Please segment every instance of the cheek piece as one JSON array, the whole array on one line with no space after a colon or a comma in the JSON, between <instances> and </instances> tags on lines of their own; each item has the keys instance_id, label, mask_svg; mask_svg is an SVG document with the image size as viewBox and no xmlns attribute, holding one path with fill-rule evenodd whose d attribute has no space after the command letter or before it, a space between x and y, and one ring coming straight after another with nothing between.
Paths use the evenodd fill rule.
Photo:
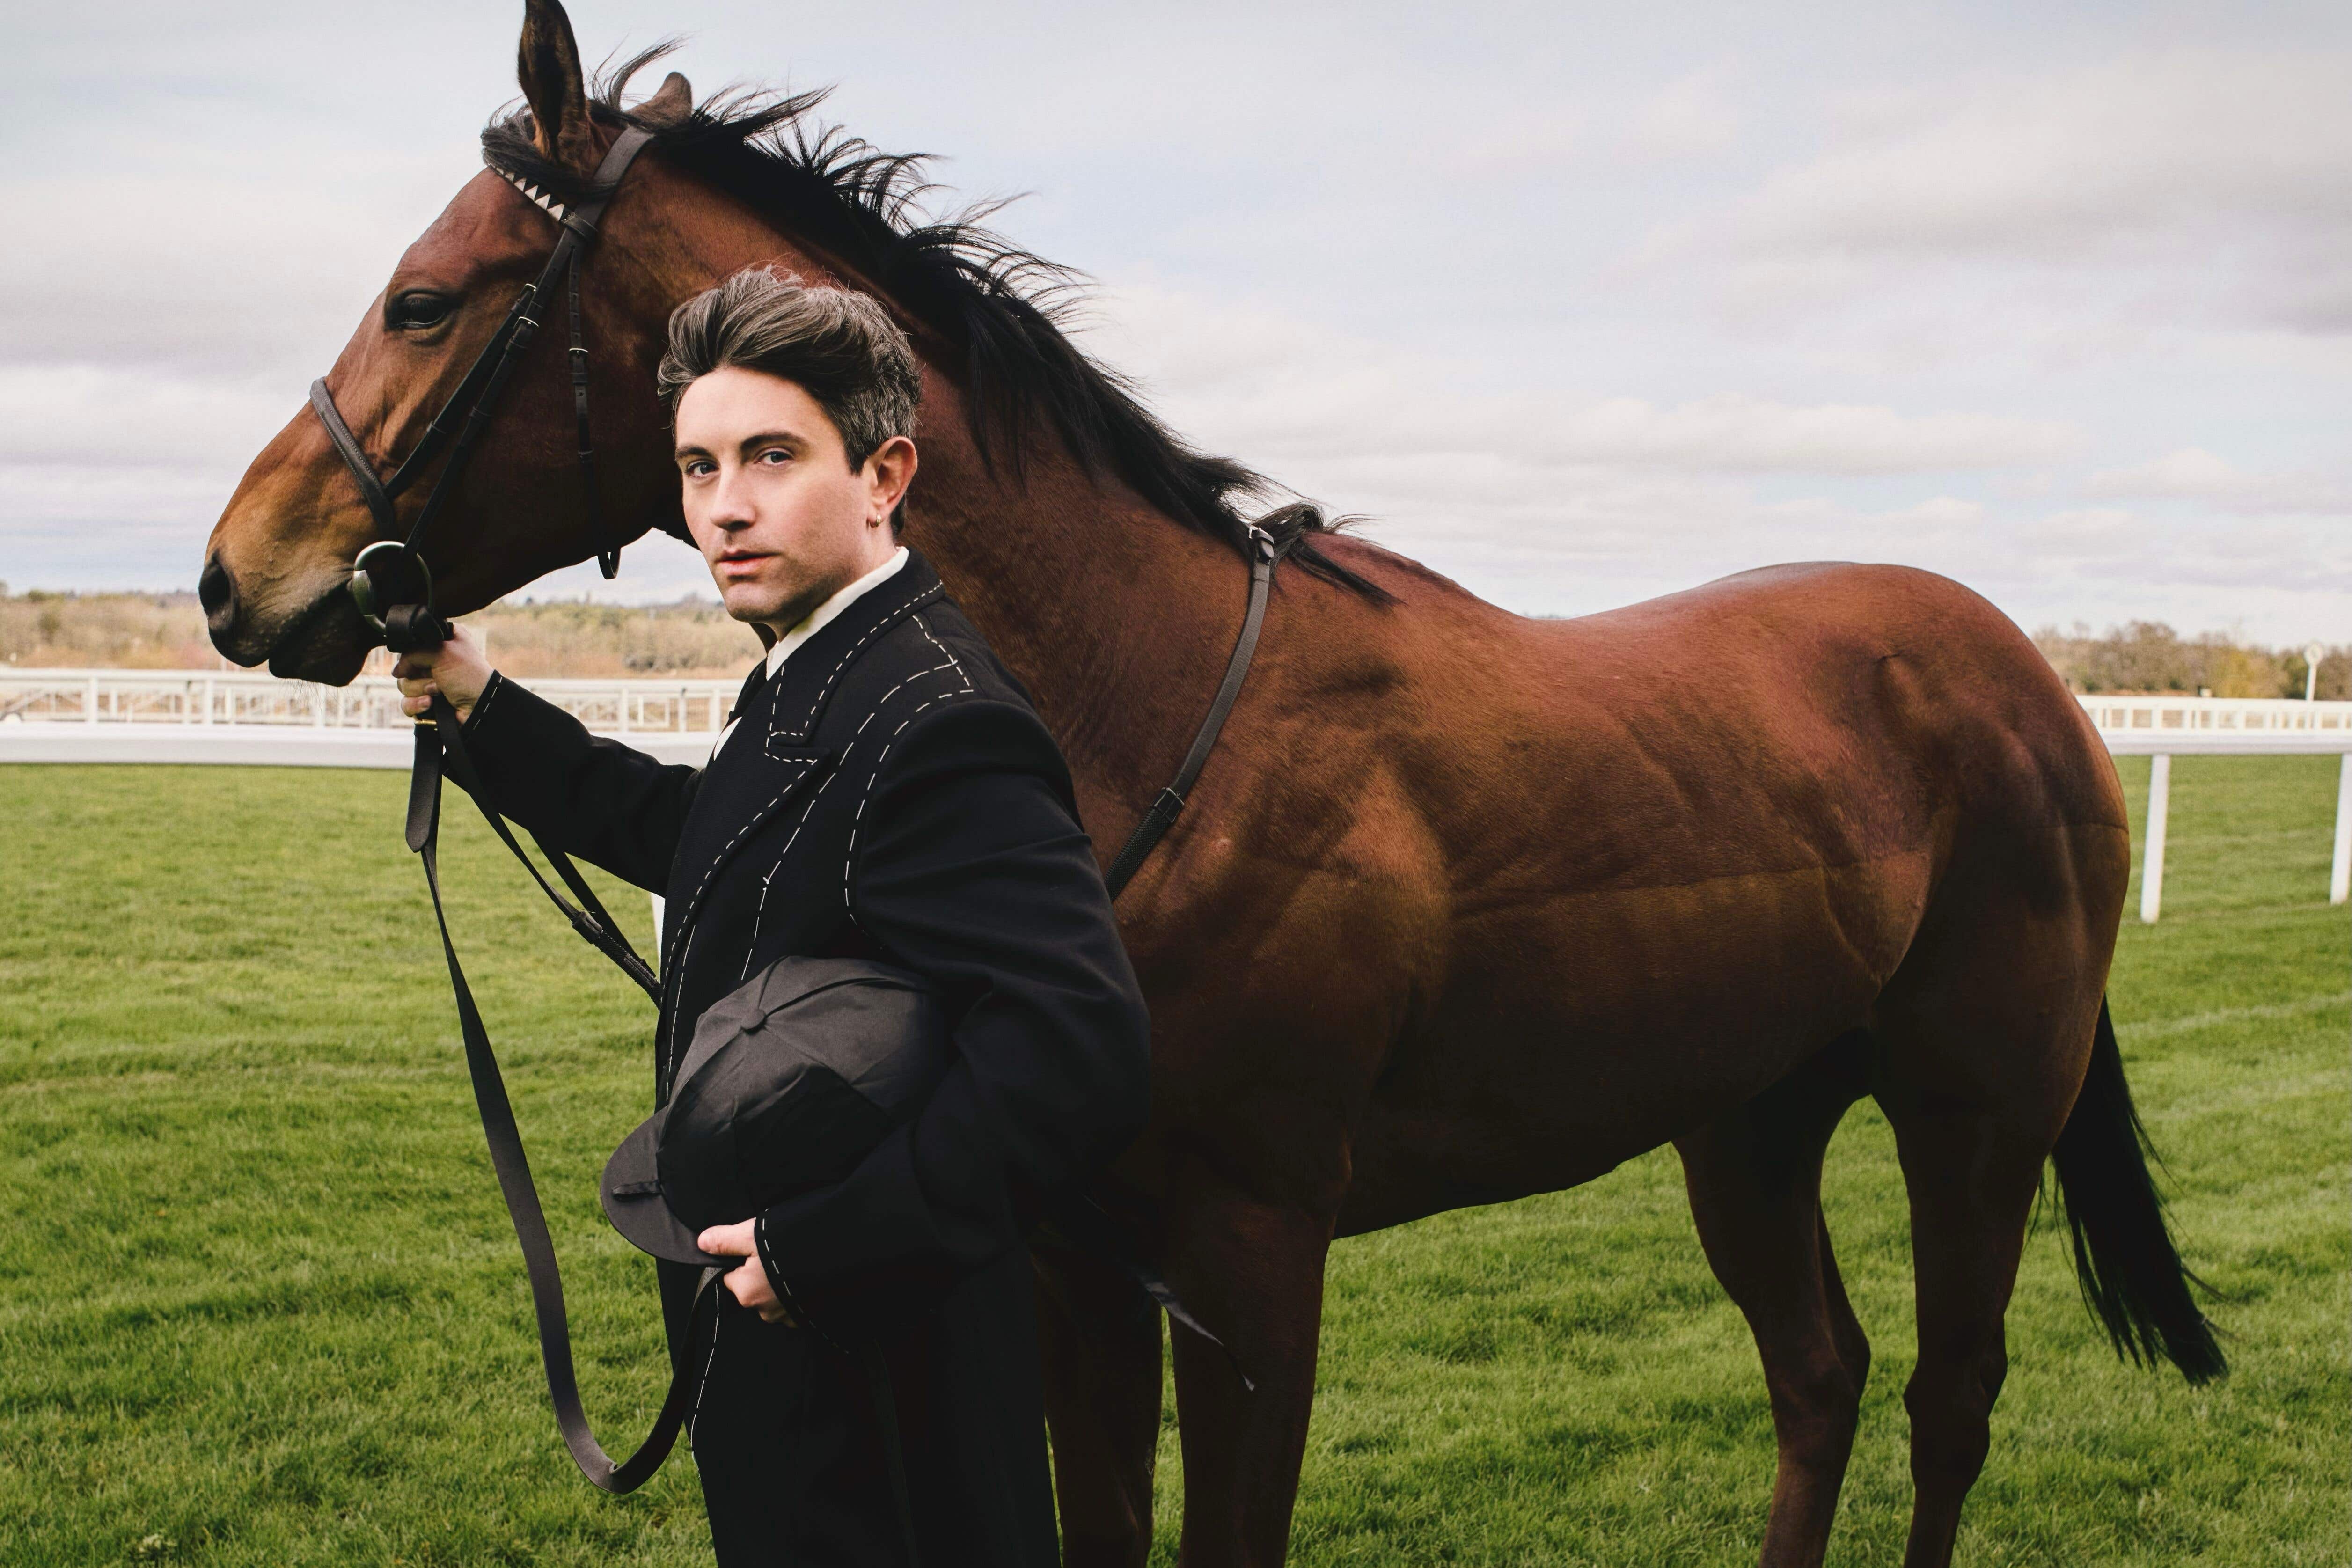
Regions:
<instances>
[{"instance_id":1,"label":"cheek piece","mask_svg":"<svg viewBox=\"0 0 2352 1568\"><path fill-rule=\"evenodd\" d=\"M599 510L588 409L588 359L583 335L580 299L582 258L596 237L598 222L635 156L652 140L652 132L632 126L614 140L593 178L595 197L566 206L509 171L494 170L559 222L562 231L537 280L527 286L423 436L388 479L380 478L373 461L342 418L323 376L310 384L310 402L371 512L378 537L355 557L349 589L362 618L394 653L434 646L447 639L447 625L432 607L432 576L421 549L427 527L464 468L508 382L541 324L538 312L561 279L567 281L570 366L585 508L592 535ZM395 500L446 447L449 456L406 530L400 527ZM620 550L615 547L598 552L599 566L607 580L617 574Z\"/></svg>"}]
</instances>

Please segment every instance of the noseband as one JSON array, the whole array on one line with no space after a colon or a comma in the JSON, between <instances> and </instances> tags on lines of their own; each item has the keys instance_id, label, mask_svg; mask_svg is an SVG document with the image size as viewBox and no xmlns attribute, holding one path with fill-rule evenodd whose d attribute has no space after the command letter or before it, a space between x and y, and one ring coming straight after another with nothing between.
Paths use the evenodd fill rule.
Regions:
<instances>
[{"instance_id":1,"label":"noseband","mask_svg":"<svg viewBox=\"0 0 2352 1568\"><path fill-rule=\"evenodd\" d=\"M461 472L505 385L539 329L541 302L551 298L560 276L568 277L570 369L578 428L578 454L591 527L599 510L588 410L588 358L583 338L580 294L582 259L612 195L652 133L632 126L617 137L597 168L592 185L603 195L565 206L504 169L492 169L555 218L562 229L538 279L525 289L416 445L386 480L379 478L374 464L339 412L323 376L310 384L310 402L372 513L378 537L356 556L349 589L362 616L396 653L446 640L446 626L432 610L432 578L420 547L427 527ZM445 447L448 458L404 536L394 502ZM617 574L618 547L598 552L599 566L607 580Z\"/></svg>"}]
</instances>

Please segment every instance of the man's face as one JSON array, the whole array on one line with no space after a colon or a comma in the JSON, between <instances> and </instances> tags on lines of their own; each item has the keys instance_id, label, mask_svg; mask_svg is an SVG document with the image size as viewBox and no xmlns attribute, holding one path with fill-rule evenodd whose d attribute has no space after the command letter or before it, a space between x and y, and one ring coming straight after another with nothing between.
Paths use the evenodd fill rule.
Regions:
<instances>
[{"instance_id":1,"label":"man's face","mask_svg":"<svg viewBox=\"0 0 2352 1568\"><path fill-rule=\"evenodd\" d=\"M915 472L915 448L908 437L894 437L856 468L849 465L840 434L822 407L797 384L758 371L728 366L693 381L678 400L675 422L675 457L681 476L685 521L711 571L730 617L783 633L838 590L887 560L897 544L887 521Z\"/></svg>"}]
</instances>

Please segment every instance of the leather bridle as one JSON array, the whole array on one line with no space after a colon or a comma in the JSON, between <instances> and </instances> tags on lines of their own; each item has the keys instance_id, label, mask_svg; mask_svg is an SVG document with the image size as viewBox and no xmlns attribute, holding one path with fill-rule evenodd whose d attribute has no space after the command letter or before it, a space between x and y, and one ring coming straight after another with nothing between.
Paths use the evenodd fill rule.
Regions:
<instances>
[{"instance_id":1,"label":"leather bridle","mask_svg":"<svg viewBox=\"0 0 2352 1568\"><path fill-rule=\"evenodd\" d=\"M588 406L588 354L583 342L580 298L582 260L612 195L653 132L631 126L615 138L595 173L591 187L601 194L566 206L507 170L492 168L559 222L562 231L536 281L527 285L416 445L384 479L340 413L323 376L311 384L309 400L369 509L378 537L355 557L349 589L362 616L395 653L446 641L448 628L432 608L432 576L421 549L427 529L461 473L510 377L541 325L542 302L551 300L559 278L568 280L569 360L577 423L578 453L588 519L593 529L599 510ZM404 532L400 524L395 501L446 447L448 458ZM617 574L620 549L599 551L599 567L608 580Z\"/></svg>"}]
</instances>

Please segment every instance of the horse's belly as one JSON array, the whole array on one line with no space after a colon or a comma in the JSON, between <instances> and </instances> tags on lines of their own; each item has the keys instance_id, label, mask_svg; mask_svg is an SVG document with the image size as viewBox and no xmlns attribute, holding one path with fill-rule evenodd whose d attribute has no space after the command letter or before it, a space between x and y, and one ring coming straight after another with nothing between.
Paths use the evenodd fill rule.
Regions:
<instances>
[{"instance_id":1,"label":"horse's belly","mask_svg":"<svg viewBox=\"0 0 2352 1568\"><path fill-rule=\"evenodd\" d=\"M1360 1131L1341 1230L1361 1230L1439 1210L1577 1185L1750 1099L1862 1019L1916 933L1929 869L1926 850L1847 865L1736 876L1639 889L1576 890L1465 919L1456 934L1459 961L1444 998L1413 1038L1401 1043Z\"/></svg>"}]
</instances>

